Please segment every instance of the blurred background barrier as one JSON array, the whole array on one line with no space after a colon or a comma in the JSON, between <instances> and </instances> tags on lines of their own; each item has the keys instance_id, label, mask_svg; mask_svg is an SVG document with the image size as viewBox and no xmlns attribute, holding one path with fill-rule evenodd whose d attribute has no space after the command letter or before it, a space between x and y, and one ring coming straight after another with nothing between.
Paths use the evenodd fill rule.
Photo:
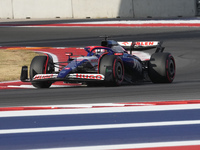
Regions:
<instances>
[{"instance_id":1,"label":"blurred background barrier","mask_svg":"<svg viewBox=\"0 0 200 150\"><path fill-rule=\"evenodd\" d=\"M196 14L196 0L134 0L134 7L133 7L135 15L136 18L145 17L151 18L151 17L155 18L160 17L168 18L175 17L194 17Z\"/></svg>"},{"instance_id":2,"label":"blurred background barrier","mask_svg":"<svg viewBox=\"0 0 200 150\"><path fill-rule=\"evenodd\" d=\"M200 0L197 0L197 5L196 3L197 8L196 6L197 10L196 9L197 14L195 15L200 16Z\"/></svg>"},{"instance_id":3,"label":"blurred background barrier","mask_svg":"<svg viewBox=\"0 0 200 150\"><path fill-rule=\"evenodd\" d=\"M73 0L73 10L74 18L112 18L123 17L121 18L128 17L134 17L133 6L133 0Z\"/></svg>"},{"instance_id":4,"label":"blurred background barrier","mask_svg":"<svg viewBox=\"0 0 200 150\"><path fill-rule=\"evenodd\" d=\"M47 19L60 18L76 18L74 19L83 18L163 18L186 17L194 17L200 14L200 0L0 0L0 19L39 19L43 18Z\"/></svg>"},{"instance_id":5,"label":"blurred background barrier","mask_svg":"<svg viewBox=\"0 0 200 150\"><path fill-rule=\"evenodd\" d=\"M0 0L0 18L5 19L9 19L13 18L13 11L12 4L12 0Z\"/></svg>"}]
</instances>

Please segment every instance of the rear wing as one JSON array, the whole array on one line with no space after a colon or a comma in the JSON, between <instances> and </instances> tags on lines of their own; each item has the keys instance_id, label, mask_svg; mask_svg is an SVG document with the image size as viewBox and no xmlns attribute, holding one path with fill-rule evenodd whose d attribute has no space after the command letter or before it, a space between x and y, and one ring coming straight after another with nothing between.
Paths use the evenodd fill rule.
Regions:
<instances>
[{"instance_id":1,"label":"rear wing","mask_svg":"<svg viewBox=\"0 0 200 150\"><path fill-rule=\"evenodd\" d=\"M164 47L162 47L162 43L164 42L158 41L139 41L131 42L133 41L130 41L126 42L117 42L118 44L128 51L139 50L148 50L154 48L156 48L156 53L161 52L165 51L164 50Z\"/></svg>"}]
</instances>

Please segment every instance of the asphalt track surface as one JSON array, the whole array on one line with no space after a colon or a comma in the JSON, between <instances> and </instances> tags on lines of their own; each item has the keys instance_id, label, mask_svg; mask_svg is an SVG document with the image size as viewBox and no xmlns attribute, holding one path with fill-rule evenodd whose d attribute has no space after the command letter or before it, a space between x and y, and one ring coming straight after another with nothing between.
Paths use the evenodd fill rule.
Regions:
<instances>
[{"instance_id":1,"label":"asphalt track surface","mask_svg":"<svg viewBox=\"0 0 200 150\"><path fill-rule=\"evenodd\" d=\"M78 87L62 88L40 89L29 89L7 90L0 90L0 107L13 106L22 106L45 105L72 104L102 103L133 102L155 101L178 100L187 100L200 99L200 58L199 60L200 52L200 29L195 27L191 28L165 27L163 28L131 28L117 27L113 28L109 27L86 27L82 28L78 27L63 27L58 28L54 27L40 27L0 27L0 46L38 46L69 47L81 47L91 45L99 45L101 40L98 36L104 35L108 35L112 37L112 39L120 41L155 40L160 40L164 41L165 51L171 52L174 57L175 57L177 70L175 79L172 84L163 84L139 83L132 85L128 85L117 87Z\"/></svg>"}]
</instances>

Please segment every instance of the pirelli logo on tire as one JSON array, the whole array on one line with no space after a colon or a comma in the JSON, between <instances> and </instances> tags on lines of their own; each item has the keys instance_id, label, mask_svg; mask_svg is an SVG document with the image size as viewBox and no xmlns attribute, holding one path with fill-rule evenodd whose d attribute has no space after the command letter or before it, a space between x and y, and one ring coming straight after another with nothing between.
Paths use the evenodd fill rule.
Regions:
<instances>
[{"instance_id":1,"label":"pirelli logo on tire","mask_svg":"<svg viewBox=\"0 0 200 150\"><path fill-rule=\"evenodd\" d=\"M104 78L104 75L100 74L87 74L73 73L75 74L71 74L67 77L69 78L76 79L81 79L96 80L104 80L105 76Z\"/></svg>"}]
</instances>

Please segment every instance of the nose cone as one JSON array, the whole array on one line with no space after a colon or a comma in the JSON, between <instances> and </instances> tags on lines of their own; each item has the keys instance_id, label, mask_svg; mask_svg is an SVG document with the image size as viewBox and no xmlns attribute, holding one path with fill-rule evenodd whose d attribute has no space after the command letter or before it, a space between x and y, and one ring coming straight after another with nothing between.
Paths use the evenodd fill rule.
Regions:
<instances>
[{"instance_id":1,"label":"nose cone","mask_svg":"<svg viewBox=\"0 0 200 150\"><path fill-rule=\"evenodd\" d=\"M61 70L57 77L58 78L65 78L72 70L72 68L66 66L66 67Z\"/></svg>"}]
</instances>

